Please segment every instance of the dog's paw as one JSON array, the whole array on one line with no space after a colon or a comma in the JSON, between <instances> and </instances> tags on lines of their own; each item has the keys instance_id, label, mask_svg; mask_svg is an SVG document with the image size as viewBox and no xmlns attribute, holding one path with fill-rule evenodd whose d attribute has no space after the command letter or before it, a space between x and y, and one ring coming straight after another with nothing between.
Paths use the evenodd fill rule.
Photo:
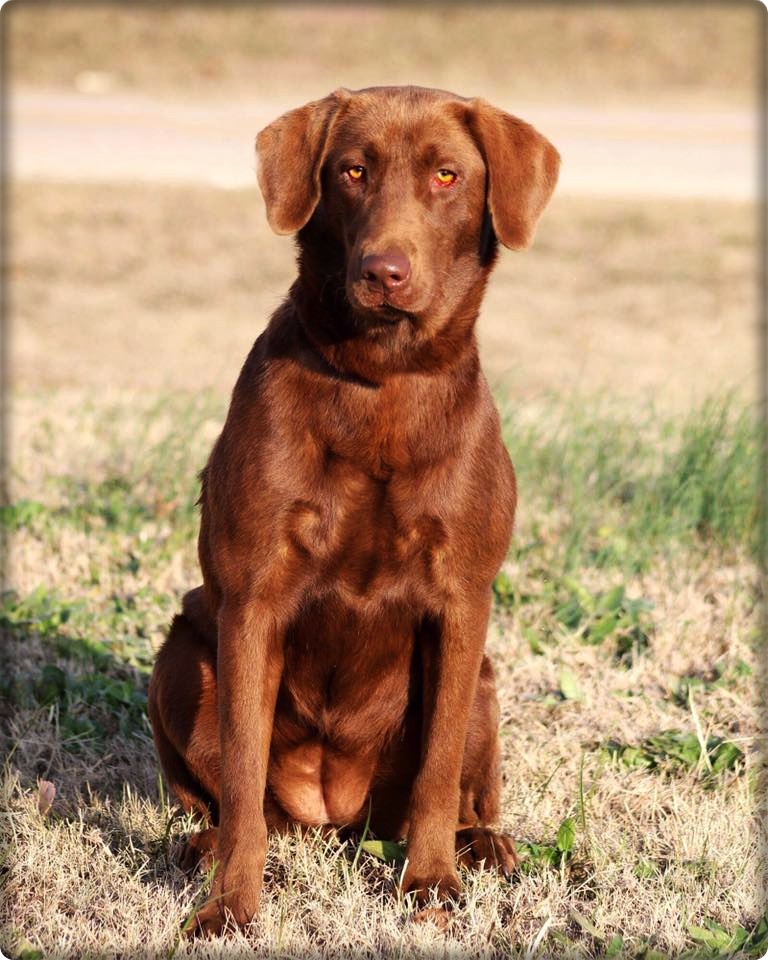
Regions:
<instances>
[{"instance_id":1,"label":"dog's paw","mask_svg":"<svg viewBox=\"0 0 768 960\"><path fill-rule=\"evenodd\" d=\"M237 893L218 894L214 892L208 901L185 922L182 930L188 938L208 938L221 935L228 926L232 930L245 928L255 917L259 901L254 901L253 895L243 896Z\"/></svg>"},{"instance_id":2,"label":"dog's paw","mask_svg":"<svg viewBox=\"0 0 768 960\"><path fill-rule=\"evenodd\" d=\"M444 931L448 928L451 921L452 913L451 904L435 907L425 907L418 910L413 914L412 921L417 924L432 923L439 931Z\"/></svg>"},{"instance_id":3,"label":"dog's paw","mask_svg":"<svg viewBox=\"0 0 768 960\"><path fill-rule=\"evenodd\" d=\"M508 880L519 865L519 859L512 838L506 835L484 827L475 827L456 831L456 849L459 863L463 866L479 869L497 870Z\"/></svg>"},{"instance_id":4,"label":"dog's paw","mask_svg":"<svg viewBox=\"0 0 768 960\"><path fill-rule=\"evenodd\" d=\"M191 915L183 926L183 932L189 939L198 938L209 938L221 935L226 925L227 919L218 902L209 900L201 909Z\"/></svg>"},{"instance_id":5,"label":"dog's paw","mask_svg":"<svg viewBox=\"0 0 768 960\"><path fill-rule=\"evenodd\" d=\"M233 928L243 929L253 920L258 912L263 872L263 859L230 855L226 862L217 866L213 885L206 903L185 922L183 930L190 937L219 936L229 924Z\"/></svg>"},{"instance_id":6,"label":"dog's paw","mask_svg":"<svg viewBox=\"0 0 768 960\"><path fill-rule=\"evenodd\" d=\"M433 893L439 903L455 901L460 893L461 885L457 872L452 868L443 871L425 872L413 870L409 867L406 871L402 884L403 893L414 894L417 905L422 907L428 903Z\"/></svg>"},{"instance_id":7,"label":"dog's paw","mask_svg":"<svg viewBox=\"0 0 768 960\"><path fill-rule=\"evenodd\" d=\"M218 830L215 826L187 836L181 845L177 861L180 869L187 873L191 873L196 870L207 871L212 867L215 861L218 841Z\"/></svg>"}]
</instances>

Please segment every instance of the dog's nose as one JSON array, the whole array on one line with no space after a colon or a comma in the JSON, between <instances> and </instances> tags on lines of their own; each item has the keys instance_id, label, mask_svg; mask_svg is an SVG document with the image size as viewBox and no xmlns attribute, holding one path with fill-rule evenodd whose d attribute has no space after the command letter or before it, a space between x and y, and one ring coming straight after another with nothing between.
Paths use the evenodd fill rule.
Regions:
<instances>
[{"instance_id":1,"label":"dog's nose","mask_svg":"<svg viewBox=\"0 0 768 960\"><path fill-rule=\"evenodd\" d=\"M381 254L369 254L362 259L360 267L361 277L372 287L379 287L388 291L403 285L408 279L410 275L410 263L407 257L401 252L397 250L391 250Z\"/></svg>"}]
</instances>

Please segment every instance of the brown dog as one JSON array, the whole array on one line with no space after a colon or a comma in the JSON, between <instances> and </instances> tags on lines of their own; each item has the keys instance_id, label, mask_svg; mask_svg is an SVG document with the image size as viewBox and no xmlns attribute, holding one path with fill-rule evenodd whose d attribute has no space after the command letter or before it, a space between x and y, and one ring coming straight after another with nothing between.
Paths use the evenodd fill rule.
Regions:
<instances>
[{"instance_id":1,"label":"brown dog","mask_svg":"<svg viewBox=\"0 0 768 960\"><path fill-rule=\"evenodd\" d=\"M499 240L509 248L526 247L558 177L559 154L534 128L486 103L439 91L407 87L338 92L281 116L258 135L259 178L270 224L278 233L298 233L299 276L253 348L236 383L226 423L202 475L199 554L204 584L188 593L156 662L150 689L150 711L158 753L169 785L186 809L203 812L214 825L190 840L188 860L210 851L218 862L213 893L196 920L202 932L218 932L228 916L245 925L258 909L268 831L292 824L362 826L370 810L371 829L381 837L409 837L403 887L424 899L432 886L445 898L459 890L456 857L509 871L516 861L512 840L487 828L498 816L500 782L497 702L492 668L484 653L493 579L508 549L516 500L514 472L500 435L499 420L479 364L474 327Z\"/></svg>"}]
</instances>

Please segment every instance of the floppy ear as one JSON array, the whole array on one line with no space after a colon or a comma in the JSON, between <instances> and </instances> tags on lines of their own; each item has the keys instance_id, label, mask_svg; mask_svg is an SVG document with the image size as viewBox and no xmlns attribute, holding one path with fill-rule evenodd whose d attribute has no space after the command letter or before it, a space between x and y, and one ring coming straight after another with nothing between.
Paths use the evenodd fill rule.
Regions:
<instances>
[{"instance_id":1,"label":"floppy ear","mask_svg":"<svg viewBox=\"0 0 768 960\"><path fill-rule=\"evenodd\" d=\"M478 98L469 102L468 123L484 157L488 176L488 204L496 236L506 246L515 250L530 246L536 225L554 189L558 175L560 160L557 150L530 125Z\"/></svg>"},{"instance_id":2,"label":"floppy ear","mask_svg":"<svg viewBox=\"0 0 768 960\"><path fill-rule=\"evenodd\" d=\"M261 131L256 137L257 171L258 181L265 201L267 217L271 227L277 234L291 234L302 228L311 217L320 197L320 173L325 154L329 129L342 102L347 99L346 91L338 90L321 100L315 101L286 113Z\"/></svg>"}]
</instances>

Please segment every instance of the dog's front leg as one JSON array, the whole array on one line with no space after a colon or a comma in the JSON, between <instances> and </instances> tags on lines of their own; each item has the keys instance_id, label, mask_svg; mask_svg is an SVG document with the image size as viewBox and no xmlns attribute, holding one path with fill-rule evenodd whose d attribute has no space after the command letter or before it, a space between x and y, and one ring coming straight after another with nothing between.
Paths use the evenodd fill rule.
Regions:
<instances>
[{"instance_id":1,"label":"dog's front leg","mask_svg":"<svg viewBox=\"0 0 768 960\"><path fill-rule=\"evenodd\" d=\"M453 896L459 889L455 852L455 839L459 813L460 781L468 720L476 689L485 643L490 606L490 593L484 593L446 609L441 618L428 625L421 635L424 690L421 766L413 787L410 808L407 854L408 862L402 885L406 892L415 892L420 903L427 900L430 888L436 887L441 899Z\"/></svg>"},{"instance_id":2,"label":"dog's front leg","mask_svg":"<svg viewBox=\"0 0 768 960\"><path fill-rule=\"evenodd\" d=\"M284 631L272 609L263 602L223 602L218 619L218 673L221 768L220 819L217 857L218 865L210 898L196 917L197 933L214 934L220 932L229 916L240 927L249 922L258 911L267 843L267 829L263 808L274 711L282 672Z\"/></svg>"}]
</instances>

